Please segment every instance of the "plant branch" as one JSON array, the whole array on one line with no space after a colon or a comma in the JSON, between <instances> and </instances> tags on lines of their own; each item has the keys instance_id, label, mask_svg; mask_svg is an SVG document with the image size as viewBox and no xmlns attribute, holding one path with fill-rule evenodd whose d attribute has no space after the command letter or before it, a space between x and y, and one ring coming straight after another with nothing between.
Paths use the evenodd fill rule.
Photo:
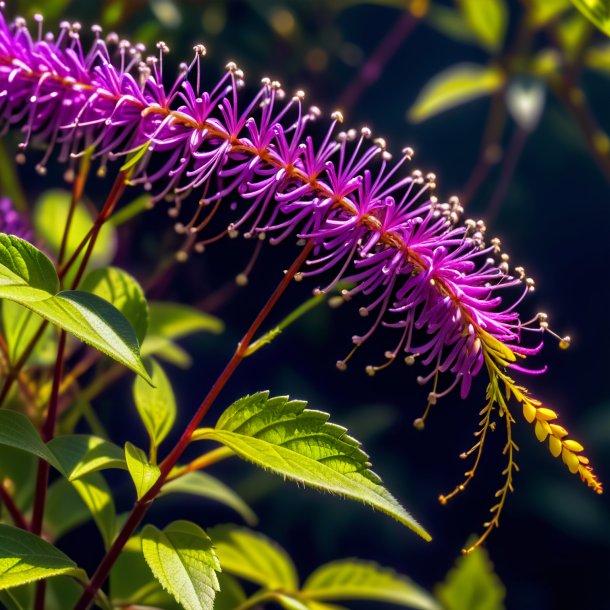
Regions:
<instances>
[{"instance_id":1,"label":"plant branch","mask_svg":"<svg viewBox=\"0 0 610 610\"><path fill-rule=\"evenodd\" d=\"M6 488L5 482L3 480L0 484L0 501L3 503L11 517L16 527L26 530L30 529L22 513L15 503L9 492Z\"/></svg>"}]
</instances>

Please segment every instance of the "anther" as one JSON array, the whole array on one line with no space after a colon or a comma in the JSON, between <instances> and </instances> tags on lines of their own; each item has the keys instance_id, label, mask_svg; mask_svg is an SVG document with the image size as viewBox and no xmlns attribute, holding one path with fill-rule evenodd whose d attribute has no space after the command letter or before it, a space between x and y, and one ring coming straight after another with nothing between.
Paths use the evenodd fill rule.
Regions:
<instances>
[{"instance_id":1,"label":"anther","mask_svg":"<svg viewBox=\"0 0 610 610\"><path fill-rule=\"evenodd\" d=\"M248 277L245 273L241 273L236 276L235 281L235 282L238 286L243 287L247 285L248 283Z\"/></svg>"},{"instance_id":2,"label":"anther","mask_svg":"<svg viewBox=\"0 0 610 610\"><path fill-rule=\"evenodd\" d=\"M339 110L335 111L331 114L331 118L333 121L337 121L339 123L343 123L344 119L343 115Z\"/></svg>"},{"instance_id":3,"label":"anther","mask_svg":"<svg viewBox=\"0 0 610 610\"><path fill-rule=\"evenodd\" d=\"M410 354L404 358L405 365L411 366L415 364L416 359L414 355Z\"/></svg>"},{"instance_id":4,"label":"anther","mask_svg":"<svg viewBox=\"0 0 610 610\"><path fill-rule=\"evenodd\" d=\"M411 160L413 157L415 153L414 154L414 149L410 147L406 147L402 149L402 153L407 159Z\"/></svg>"},{"instance_id":5,"label":"anther","mask_svg":"<svg viewBox=\"0 0 610 610\"><path fill-rule=\"evenodd\" d=\"M413 426L418 430L424 430L425 426L425 422L423 418L416 418L413 422Z\"/></svg>"},{"instance_id":6,"label":"anther","mask_svg":"<svg viewBox=\"0 0 610 610\"><path fill-rule=\"evenodd\" d=\"M347 370L347 365L345 361L340 360L336 362L336 367L339 371L343 371L342 372Z\"/></svg>"},{"instance_id":7,"label":"anther","mask_svg":"<svg viewBox=\"0 0 610 610\"><path fill-rule=\"evenodd\" d=\"M370 312L369 311L366 307L360 307L359 309L359 313L361 317L366 317L368 316Z\"/></svg>"},{"instance_id":8,"label":"anther","mask_svg":"<svg viewBox=\"0 0 610 610\"><path fill-rule=\"evenodd\" d=\"M565 350L569 348L571 344L571 337L569 336L563 336L559 342L559 348Z\"/></svg>"},{"instance_id":9,"label":"anther","mask_svg":"<svg viewBox=\"0 0 610 610\"><path fill-rule=\"evenodd\" d=\"M385 150L387 146L387 143L385 139L381 137L377 137L379 138L375 138L374 143L377 146L382 150Z\"/></svg>"},{"instance_id":10,"label":"anther","mask_svg":"<svg viewBox=\"0 0 610 610\"><path fill-rule=\"evenodd\" d=\"M365 371L367 375L371 376L371 377L375 375L376 372L376 368L372 365L368 365L365 367Z\"/></svg>"},{"instance_id":11,"label":"anther","mask_svg":"<svg viewBox=\"0 0 610 610\"><path fill-rule=\"evenodd\" d=\"M202 44L196 44L193 48L193 50L196 54L197 55L201 57L206 55L207 51L206 47Z\"/></svg>"}]
</instances>

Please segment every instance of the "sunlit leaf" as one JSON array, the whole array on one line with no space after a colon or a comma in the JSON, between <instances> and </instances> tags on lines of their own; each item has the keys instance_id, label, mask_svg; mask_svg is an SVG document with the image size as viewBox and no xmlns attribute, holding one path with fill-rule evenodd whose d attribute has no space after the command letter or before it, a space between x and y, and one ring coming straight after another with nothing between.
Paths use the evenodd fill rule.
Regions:
<instances>
[{"instance_id":1,"label":"sunlit leaf","mask_svg":"<svg viewBox=\"0 0 610 610\"><path fill-rule=\"evenodd\" d=\"M84 572L77 568L76 564L62 552L52 545L32 533L8 525L0 524L0 589L5 589L63 574L82 576Z\"/></svg>"},{"instance_id":2,"label":"sunlit leaf","mask_svg":"<svg viewBox=\"0 0 610 610\"><path fill-rule=\"evenodd\" d=\"M413 122L421 122L439 113L495 91L502 87L504 83L504 75L498 67L466 63L454 65L435 76L428 82L409 111L408 118Z\"/></svg>"},{"instance_id":3,"label":"sunlit leaf","mask_svg":"<svg viewBox=\"0 0 610 610\"><path fill-rule=\"evenodd\" d=\"M216 478L204 472L191 472L165 484L163 487L162 495L181 493L197 496L214 500L226 505L235 510L250 525L257 523L257 518L255 514L242 498L235 493L232 489Z\"/></svg>"},{"instance_id":4,"label":"sunlit leaf","mask_svg":"<svg viewBox=\"0 0 610 610\"><path fill-rule=\"evenodd\" d=\"M246 528L229 525L222 525L210 529L209 534L213 541L220 564L223 570L249 581L270 589L281 589L291 591L298 589L298 578L294 564L284 549L264 535Z\"/></svg>"},{"instance_id":5,"label":"sunlit leaf","mask_svg":"<svg viewBox=\"0 0 610 610\"><path fill-rule=\"evenodd\" d=\"M610 43L604 43L606 44L593 46L588 49L585 56L585 64L587 67L600 72L606 75L610 75Z\"/></svg>"},{"instance_id":6,"label":"sunlit leaf","mask_svg":"<svg viewBox=\"0 0 610 610\"><path fill-rule=\"evenodd\" d=\"M435 588L436 596L446 610L503 610L505 593L504 587L495 573L492 565L485 550L479 547L467 555L458 558L455 565L448 574L446 580Z\"/></svg>"},{"instance_id":7,"label":"sunlit leaf","mask_svg":"<svg viewBox=\"0 0 610 610\"><path fill-rule=\"evenodd\" d=\"M534 26L539 27L548 23L554 18L559 16L571 6L570 0L530 0L528 5L529 11L529 18Z\"/></svg>"},{"instance_id":8,"label":"sunlit leaf","mask_svg":"<svg viewBox=\"0 0 610 610\"><path fill-rule=\"evenodd\" d=\"M425 19L431 26L446 36L460 42L472 44L477 44L478 40L462 13L456 9L434 4L430 7Z\"/></svg>"},{"instance_id":9,"label":"sunlit leaf","mask_svg":"<svg viewBox=\"0 0 610 610\"><path fill-rule=\"evenodd\" d=\"M82 290L93 293L109 302L121 312L130 323L136 333L140 345L145 338L148 326L148 308L143 289L133 277L121 269L114 267L106 267L94 270L87 275L80 286Z\"/></svg>"},{"instance_id":10,"label":"sunlit leaf","mask_svg":"<svg viewBox=\"0 0 610 610\"><path fill-rule=\"evenodd\" d=\"M158 335L172 339L178 339L199 332L206 332L219 333L223 331L224 325L222 321L215 317L183 304L164 302L149 302L150 314L149 330L151 335Z\"/></svg>"},{"instance_id":11,"label":"sunlit leaf","mask_svg":"<svg viewBox=\"0 0 610 610\"><path fill-rule=\"evenodd\" d=\"M141 499L153 486L159 477L160 473L159 467L149 462L145 452L128 442L125 446L125 456L127 467L135 486L138 499Z\"/></svg>"},{"instance_id":12,"label":"sunlit leaf","mask_svg":"<svg viewBox=\"0 0 610 610\"><path fill-rule=\"evenodd\" d=\"M508 21L508 10L504 0L486 0L482 2L479 0L458 0L458 4L466 21L477 38L482 47L492 53L498 51L502 46Z\"/></svg>"},{"instance_id":13,"label":"sunlit leaf","mask_svg":"<svg viewBox=\"0 0 610 610\"><path fill-rule=\"evenodd\" d=\"M186 521L174 521L162 531L151 525L146 525L142 532L142 550L144 557L155 577L161 584L181 605L186 610L209 610L213 607L215 595L219 588L216 572L221 569L211 540L204 530L193 523Z\"/></svg>"},{"instance_id":14,"label":"sunlit leaf","mask_svg":"<svg viewBox=\"0 0 610 610\"><path fill-rule=\"evenodd\" d=\"M370 468L369 456L360 448L360 443L348 435L345 428L328 422L329 415L320 411L305 409L306 403L299 401L291 401L286 397L269 398L268 391L239 399L221 415L215 429L199 429L193 436L193 440L208 439L217 441L233 450L238 456L263 468L302 484L357 500L378 509L394 518L427 540L431 537L383 486L381 480Z\"/></svg>"},{"instance_id":15,"label":"sunlit leaf","mask_svg":"<svg viewBox=\"0 0 610 610\"><path fill-rule=\"evenodd\" d=\"M599 29L607 35L610 36L610 3L606 0L571 0L572 4Z\"/></svg>"},{"instance_id":16,"label":"sunlit leaf","mask_svg":"<svg viewBox=\"0 0 610 610\"><path fill-rule=\"evenodd\" d=\"M302 589L303 597L323 601L367 600L373 602L386 602L420 610L441 610L439 604L430 594L407 578L377 564L356 559L347 559L330 563L320 567L308 578Z\"/></svg>"}]
</instances>

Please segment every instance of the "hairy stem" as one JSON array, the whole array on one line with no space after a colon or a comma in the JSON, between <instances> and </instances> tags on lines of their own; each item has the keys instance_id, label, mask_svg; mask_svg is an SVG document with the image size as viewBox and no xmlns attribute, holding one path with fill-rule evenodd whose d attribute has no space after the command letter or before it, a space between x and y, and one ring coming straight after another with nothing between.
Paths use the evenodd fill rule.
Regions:
<instances>
[{"instance_id":1,"label":"hairy stem","mask_svg":"<svg viewBox=\"0 0 610 610\"><path fill-rule=\"evenodd\" d=\"M173 449L160 465L161 473L155 484L135 505L127 520L74 607L74 610L86 610L92 602L97 592L106 580L121 551L138 526L177 462L189 444L193 434L245 356L254 336L309 255L313 247L313 242L309 241L284 276L239 343L234 354L202 402L184 431L180 439Z\"/></svg>"}]
</instances>

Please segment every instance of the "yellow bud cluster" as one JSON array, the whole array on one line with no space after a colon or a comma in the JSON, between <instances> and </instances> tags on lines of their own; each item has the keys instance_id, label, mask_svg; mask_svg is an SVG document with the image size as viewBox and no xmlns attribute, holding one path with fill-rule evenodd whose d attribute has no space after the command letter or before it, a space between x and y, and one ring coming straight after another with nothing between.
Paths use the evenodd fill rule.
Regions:
<instances>
[{"instance_id":1,"label":"yellow bud cluster","mask_svg":"<svg viewBox=\"0 0 610 610\"><path fill-rule=\"evenodd\" d=\"M598 493L603 493L603 486L594 473L588 458L581 454L584 450L583 446L575 440L566 438L568 434L567 430L554 422L559 416L551 409L540 406L536 400L526 399L523 403L523 411L525 419L535 426L535 434L540 442L545 442L548 437L550 453L555 457L560 457L573 475L578 473L582 481Z\"/></svg>"}]
</instances>

